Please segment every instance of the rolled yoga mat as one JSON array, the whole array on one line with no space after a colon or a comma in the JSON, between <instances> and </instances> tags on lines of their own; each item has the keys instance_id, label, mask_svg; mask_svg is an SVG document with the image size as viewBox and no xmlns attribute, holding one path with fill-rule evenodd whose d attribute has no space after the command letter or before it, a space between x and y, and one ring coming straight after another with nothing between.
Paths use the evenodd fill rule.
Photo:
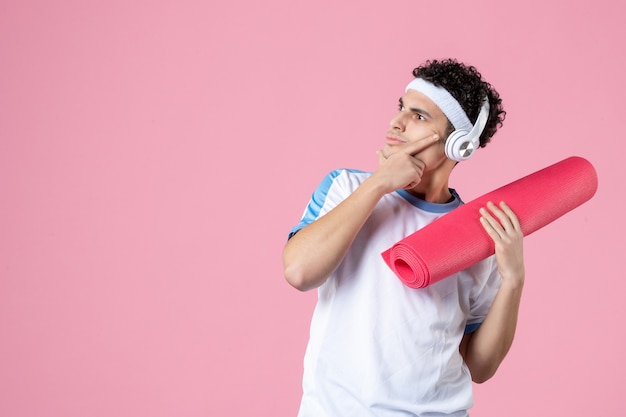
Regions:
<instances>
[{"instance_id":1,"label":"rolled yoga mat","mask_svg":"<svg viewBox=\"0 0 626 417\"><path fill-rule=\"evenodd\" d=\"M518 217L524 237L548 224L590 199L596 192L598 183L597 174L591 163L584 158L572 156L481 196L459 207L396 243L382 254L386 263L406 285L412 288L423 288L470 266L494 254L495 250L494 242L481 225L479 208L485 206L488 201L498 204L502 201L506 202Z\"/></svg>"}]
</instances>

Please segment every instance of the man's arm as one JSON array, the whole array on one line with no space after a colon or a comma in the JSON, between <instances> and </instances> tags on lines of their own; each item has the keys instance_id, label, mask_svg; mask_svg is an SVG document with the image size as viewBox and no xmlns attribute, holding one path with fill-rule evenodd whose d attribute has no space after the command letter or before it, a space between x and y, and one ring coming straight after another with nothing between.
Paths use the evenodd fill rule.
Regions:
<instances>
[{"instance_id":1,"label":"man's arm","mask_svg":"<svg viewBox=\"0 0 626 417\"><path fill-rule=\"evenodd\" d=\"M354 239L380 199L386 192L379 183L370 177L365 181L346 199L325 215L300 230L289 239L283 251L284 274L287 281L298 290L305 291L320 286L337 267L343 259Z\"/></svg>"},{"instance_id":2,"label":"man's arm","mask_svg":"<svg viewBox=\"0 0 626 417\"><path fill-rule=\"evenodd\" d=\"M386 194L401 188L412 182L419 184L425 163L412 156L437 141L437 136L430 136L422 140L406 145L401 151L385 158L379 150L379 166L376 172L366 180L349 196L332 210L312 223L304 227L289 239L283 251L284 274L287 281L297 289L304 291L319 287L334 271L343 259L354 239L380 199Z\"/></svg>"},{"instance_id":3,"label":"man's arm","mask_svg":"<svg viewBox=\"0 0 626 417\"><path fill-rule=\"evenodd\" d=\"M472 375L473 381L479 383L484 382L493 376L511 347L514 338L525 275L523 256L523 234L517 218L511 209L503 202L498 207L492 203L488 203L487 207L493 215L485 209L481 209L481 222L484 228L494 241L498 270L502 278L502 284L485 319L476 332L464 336L460 346L460 351Z\"/></svg>"}]
</instances>

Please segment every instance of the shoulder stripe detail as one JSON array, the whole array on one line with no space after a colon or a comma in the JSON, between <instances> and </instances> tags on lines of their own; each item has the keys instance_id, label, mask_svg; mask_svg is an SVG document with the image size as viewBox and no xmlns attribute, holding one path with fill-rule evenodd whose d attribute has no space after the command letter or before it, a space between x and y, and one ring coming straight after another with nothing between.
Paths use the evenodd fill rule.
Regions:
<instances>
[{"instance_id":1,"label":"shoulder stripe detail","mask_svg":"<svg viewBox=\"0 0 626 417\"><path fill-rule=\"evenodd\" d=\"M365 171L361 171L352 169L337 169L328 173L313 193L310 200L298 225L292 228L288 236L288 240L290 238L302 228L307 225L315 221L319 216L321 211L325 204L329 191L336 179L339 176L346 172L355 173L362 173Z\"/></svg>"}]
</instances>

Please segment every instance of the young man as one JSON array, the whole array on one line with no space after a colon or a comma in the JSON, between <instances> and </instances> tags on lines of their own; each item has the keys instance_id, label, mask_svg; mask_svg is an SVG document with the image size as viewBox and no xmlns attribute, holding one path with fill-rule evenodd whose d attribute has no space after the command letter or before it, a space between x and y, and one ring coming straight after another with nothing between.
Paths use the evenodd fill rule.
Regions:
<instances>
[{"instance_id":1,"label":"young man","mask_svg":"<svg viewBox=\"0 0 626 417\"><path fill-rule=\"evenodd\" d=\"M391 416L466 416L473 403L471 381L482 382L493 376L512 344L524 280L523 237L517 217L504 202L490 203L480 210L482 225L495 243L496 255L423 289L410 289L398 279L382 259L381 253L398 241L463 204L458 194L447 185L455 164L471 155L472 147L484 147L502 123L505 114L499 95L474 68L450 59L429 61L412 71L415 77L401 98L399 110L391 120L383 148L378 151L379 168L373 173L342 169L330 173L315 191L299 224L292 229L283 253L284 271L287 281L301 291L318 288L318 300L313 316L306 354L300 417ZM475 142L450 149L451 132L469 131Z\"/></svg>"}]
</instances>

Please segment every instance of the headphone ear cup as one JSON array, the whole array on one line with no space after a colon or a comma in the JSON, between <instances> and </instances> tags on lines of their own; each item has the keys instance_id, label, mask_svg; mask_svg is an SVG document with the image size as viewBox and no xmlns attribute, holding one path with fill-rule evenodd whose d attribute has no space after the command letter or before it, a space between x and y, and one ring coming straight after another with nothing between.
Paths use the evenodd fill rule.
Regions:
<instances>
[{"instance_id":1,"label":"headphone ear cup","mask_svg":"<svg viewBox=\"0 0 626 417\"><path fill-rule=\"evenodd\" d=\"M483 105L475 123L471 130L472 131L462 130L456 130L451 133L446 140L445 147L446 156L450 159L460 162L468 159L473 155L475 150L480 146L480 137L488 119L490 106L487 98L485 98Z\"/></svg>"},{"instance_id":2,"label":"headphone ear cup","mask_svg":"<svg viewBox=\"0 0 626 417\"><path fill-rule=\"evenodd\" d=\"M470 132L463 130L455 130L447 137L445 144L445 152L447 157L452 160L461 161L468 159L473 153L473 146L468 136Z\"/></svg>"}]
</instances>

